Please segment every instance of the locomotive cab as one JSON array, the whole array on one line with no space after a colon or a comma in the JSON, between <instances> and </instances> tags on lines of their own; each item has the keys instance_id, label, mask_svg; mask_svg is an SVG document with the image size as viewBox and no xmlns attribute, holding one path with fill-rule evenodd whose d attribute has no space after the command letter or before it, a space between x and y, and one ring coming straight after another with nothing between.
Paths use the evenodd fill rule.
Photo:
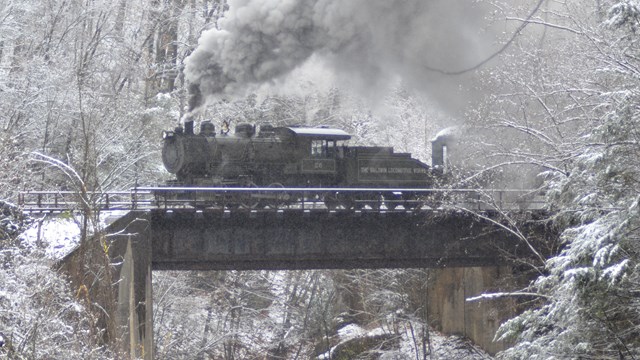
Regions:
<instances>
[{"instance_id":1,"label":"locomotive cab","mask_svg":"<svg viewBox=\"0 0 640 360\"><path fill-rule=\"evenodd\" d=\"M338 161L342 152L340 150L342 141L350 140L351 136L342 130L323 127L305 127L290 126L275 129L277 135L285 142L289 142L292 146L294 150L291 155L290 162L286 171L288 175L298 178L297 183L301 183L313 186L332 186L340 183L340 165Z\"/></svg>"}]
</instances>

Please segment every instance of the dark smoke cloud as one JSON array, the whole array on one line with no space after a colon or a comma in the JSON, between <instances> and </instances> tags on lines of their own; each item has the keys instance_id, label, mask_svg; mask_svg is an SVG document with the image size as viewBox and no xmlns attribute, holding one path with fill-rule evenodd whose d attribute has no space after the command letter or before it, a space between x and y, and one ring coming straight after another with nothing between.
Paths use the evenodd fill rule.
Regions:
<instances>
[{"instance_id":1,"label":"dark smoke cloud","mask_svg":"<svg viewBox=\"0 0 640 360\"><path fill-rule=\"evenodd\" d=\"M302 65L313 55L323 58L336 73L349 77L363 89L376 89L384 87L393 79L399 77L407 84L430 95L445 108L458 107L465 100L456 95L464 79L442 74L432 69L454 71L474 64L492 50L487 47L494 38L483 32L483 9L475 2L467 0L406 0L400 1L376 0L229 0L229 10L220 23L220 29L209 29L202 34L197 48L186 61L185 76L196 91L190 102L191 110L197 109L209 98L219 95L240 93L252 84L259 84L281 78Z\"/></svg>"}]
</instances>

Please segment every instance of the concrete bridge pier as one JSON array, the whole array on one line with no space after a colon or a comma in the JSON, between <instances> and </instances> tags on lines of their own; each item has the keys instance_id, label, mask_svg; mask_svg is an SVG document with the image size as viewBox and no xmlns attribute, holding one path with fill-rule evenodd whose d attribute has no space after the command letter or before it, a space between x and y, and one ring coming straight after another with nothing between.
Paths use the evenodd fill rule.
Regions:
<instances>
[{"instance_id":1,"label":"concrete bridge pier","mask_svg":"<svg viewBox=\"0 0 640 360\"><path fill-rule=\"evenodd\" d=\"M112 274L116 304L114 311L114 323L122 351L129 354L131 358L153 359L153 324L151 234L150 222L144 217L139 217L140 213L133 212L113 223L110 228L120 230L107 236L108 251L113 267Z\"/></svg>"},{"instance_id":2,"label":"concrete bridge pier","mask_svg":"<svg viewBox=\"0 0 640 360\"><path fill-rule=\"evenodd\" d=\"M153 360L152 283L151 271L152 261L151 243L152 235L150 223L146 214L142 212L130 212L115 221L99 234L88 239L59 263L59 269L68 275L79 300L84 302L88 310L92 311L94 322L92 330L105 330L99 335L106 344L115 344L121 353L128 354L131 359Z\"/></svg>"},{"instance_id":3,"label":"concrete bridge pier","mask_svg":"<svg viewBox=\"0 0 640 360\"><path fill-rule=\"evenodd\" d=\"M469 302L465 300L486 293L503 291L515 287L511 266L493 266L488 267L444 268L430 269L427 284L427 307L429 324L436 330L446 334L459 335L469 339L488 353L494 355L498 352L506 349L510 345L502 341L494 341L495 334L501 324L516 314L516 305L513 298L508 298Z\"/></svg>"}]
</instances>

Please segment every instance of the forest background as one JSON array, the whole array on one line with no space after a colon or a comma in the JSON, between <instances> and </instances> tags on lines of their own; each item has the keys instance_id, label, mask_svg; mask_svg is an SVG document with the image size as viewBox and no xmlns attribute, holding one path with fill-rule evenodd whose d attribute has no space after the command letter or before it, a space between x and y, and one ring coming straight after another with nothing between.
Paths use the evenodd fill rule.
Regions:
<instances>
[{"instance_id":1,"label":"forest background","mask_svg":"<svg viewBox=\"0 0 640 360\"><path fill-rule=\"evenodd\" d=\"M336 73L319 51L288 72L249 80L250 86L207 103L198 115L200 120L282 124L300 123L332 125L352 133L356 144L390 145L426 160L429 156L429 140L442 128L454 125L486 129L480 147L471 146L465 162L476 165L473 173L461 175L460 184L468 186L479 174L527 164L542 169L534 182L545 192L552 217L547 220L559 229L563 250L554 258L526 263L536 276L523 291L532 307L504 325L499 335L515 344L499 356L506 358L640 358L640 319L638 155L639 148L638 118L640 65L638 35L640 4L636 0L540 1L503 2L481 0L483 26L476 29L487 48L460 63L449 64L438 57L415 62L419 81L411 81L401 66L396 74L382 67L383 80L374 85L343 77L346 66ZM168 178L160 163L160 131L175 126L188 109L188 86L183 71L186 58L195 50L202 30L222 28L230 7L224 0L48 1L33 2L5 0L0 3L0 199L15 203L18 191L48 189L106 191L161 183ZM339 314L358 314L360 323L385 323L395 332L400 321L420 321L412 283L428 275L420 271L381 271L325 272L165 273L155 276L156 354L163 358L242 358L265 353L288 358L307 358ZM15 357L101 358L111 356L81 304L49 265L40 248L27 246L19 238L20 220L6 220L1 234L0 332L12 340ZM57 159L78 174L71 178L42 159ZM450 8L434 6L437 16L448 19ZM392 19L394 4L384 8ZM192 309L183 302L198 298ZM278 321L269 316L270 310L278 314ZM482 59L492 60L475 68Z\"/></svg>"}]
</instances>

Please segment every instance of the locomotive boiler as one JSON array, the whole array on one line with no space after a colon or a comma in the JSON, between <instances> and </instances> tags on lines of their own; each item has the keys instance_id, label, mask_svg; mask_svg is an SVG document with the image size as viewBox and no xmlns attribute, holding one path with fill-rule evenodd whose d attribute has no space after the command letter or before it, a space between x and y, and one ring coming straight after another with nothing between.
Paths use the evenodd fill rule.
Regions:
<instances>
[{"instance_id":1,"label":"locomotive boiler","mask_svg":"<svg viewBox=\"0 0 640 360\"><path fill-rule=\"evenodd\" d=\"M370 204L380 204L381 199L386 199L390 208L401 204L406 208L414 206L417 195L410 192L390 191L394 189L428 188L434 185L437 174L426 164L412 157L407 153L395 153L392 147L370 146L348 146L345 142L352 137L343 130L326 127L293 126L277 127L265 124L259 126L243 123L236 125L234 133L223 131L217 133L213 123L204 120L198 133L194 132L193 122L185 122L185 126L164 132L162 157L165 168L177 177L170 185L193 187L239 187L326 188L321 200L330 208L338 207L353 208L368 202L359 200L371 200ZM372 191L355 195L348 192L336 190L346 188L366 188ZM248 202L239 200L242 206L260 206L260 202L254 201Z\"/></svg>"}]
</instances>

